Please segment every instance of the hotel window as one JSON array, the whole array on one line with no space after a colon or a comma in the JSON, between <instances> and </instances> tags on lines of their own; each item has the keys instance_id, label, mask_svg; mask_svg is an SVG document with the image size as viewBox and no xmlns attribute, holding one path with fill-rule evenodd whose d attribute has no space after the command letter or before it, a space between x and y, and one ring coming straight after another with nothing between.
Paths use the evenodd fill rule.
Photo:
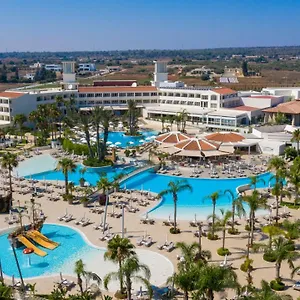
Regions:
<instances>
[{"instance_id":1,"label":"hotel window","mask_svg":"<svg viewBox=\"0 0 300 300\"><path fill-rule=\"evenodd\" d=\"M180 97L180 93L176 93L175 96L176 97Z\"/></svg>"},{"instance_id":2,"label":"hotel window","mask_svg":"<svg viewBox=\"0 0 300 300\"><path fill-rule=\"evenodd\" d=\"M127 97L133 97L134 95L134 93L127 93Z\"/></svg>"},{"instance_id":3,"label":"hotel window","mask_svg":"<svg viewBox=\"0 0 300 300\"><path fill-rule=\"evenodd\" d=\"M184 93L183 92L182 97L187 97L188 95Z\"/></svg>"},{"instance_id":4,"label":"hotel window","mask_svg":"<svg viewBox=\"0 0 300 300\"><path fill-rule=\"evenodd\" d=\"M96 92L95 97L102 97L102 93L97 93Z\"/></svg>"},{"instance_id":5,"label":"hotel window","mask_svg":"<svg viewBox=\"0 0 300 300\"><path fill-rule=\"evenodd\" d=\"M151 94L147 93L143 93L143 96L149 96Z\"/></svg>"},{"instance_id":6,"label":"hotel window","mask_svg":"<svg viewBox=\"0 0 300 300\"><path fill-rule=\"evenodd\" d=\"M118 97L118 93L113 93L112 92L111 97Z\"/></svg>"},{"instance_id":7,"label":"hotel window","mask_svg":"<svg viewBox=\"0 0 300 300\"><path fill-rule=\"evenodd\" d=\"M169 94L167 95L172 97L174 94L172 93L167 93Z\"/></svg>"},{"instance_id":8,"label":"hotel window","mask_svg":"<svg viewBox=\"0 0 300 300\"><path fill-rule=\"evenodd\" d=\"M213 103L211 104L211 108L217 108L217 104Z\"/></svg>"},{"instance_id":9,"label":"hotel window","mask_svg":"<svg viewBox=\"0 0 300 300\"><path fill-rule=\"evenodd\" d=\"M88 104L95 104L95 101L91 100L93 101L88 101Z\"/></svg>"},{"instance_id":10,"label":"hotel window","mask_svg":"<svg viewBox=\"0 0 300 300\"><path fill-rule=\"evenodd\" d=\"M126 104L127 103L126 100L120 100L119 103Z\"/></svg>"},{"instance_id":11,"label":"hotel window","mask_svg":"<svg viewBox=\"0 0 300 300\"><path fill-rule=\"evenodd\" d=\"M172 102L172 100L167 100L166 102L167 104L171 104Z\"/></svg>"},{"instance_id":12,"label":"hotel window","mask_svg":"<svg viewBox=\"0 0 300 300\"><path fill-rule=\"evenodd\" d=\"M142 100L136 100L136 103L142 103Z\"/></svg>"},{"instance_id":13,"label":"hotel window","mask_svg":"<svg viewBox=\"0 0 300 300\"><path fill-rule=\"evenodd\" d=\"M163 93L159 92L159 96L162 96L162 94Z\"/></svg>"},{"instance_id":14,"label":"hotel window","mask_svg":"<svg viewBox=\"0 0 300 300\"><path fill-rule=\"evenodd\" d=\"M103 97L110 97L110 93L103 93Z\"/></svg>"},{"instance_id":15,"label":"hotel window","mask_svg":"<svg viewBox=\"0 0 300 300\"><path fill-rule=\"evenodd\" d=\"M156 91L155 93L151 93L151 96L157 96L157 95Z\"/></svg>"},{"instance_id":16,"label":"hotel window","mask_svg":"<svg viewBox=\"0 0 300 300\"><path fill-rule=\"evenodd\" d=\"M188 101L187 105L193 105L194 102L190 101Z\"/></svg>"},{"instance_id":17,"label":"hotel window","mask_svg":"<svg viewBox=\"0 0 300 300\"><path fill-rule=\"evenodd\" d=\"M39 95L36 100L37 102L42 101L42 99ZM1 102L2 104L2 99Z\"/></svg>"},{"instance_id":18,"label":"hotel window","mask_svg":"<svg viewBox=\"0 0 300 300\"><path fill-rule=\"evenodd\" d=\"M201 107L208 107L208 102L201 101Z\"/></svg>"},{"instance_id":19,"label":"hotel window","mask_svg":"<svg viewBox=\"0 0 300 300\"><path fill-rule=\"evenodd\" d=\"M179 102L180 101L176 100L172 103L175 104L179 104Z\"/></svg>"},{"instance_id":20,"label":"hotel window","mask_svg":"<svg viewBox=\"0 0 300 300\"><path fill-rule=\"evenodd\" d=\"M189 94L189 96L190 98L194 98L196 96L193 94Z\"/></svg>"},{"instance_id":21,"label":"hotel window","mask_svg":"<svg viewBox=\"0 0 300 300\"><path fill-rule=\"evenodd\" d=\"M211 100L217 100L217 96L216 95L212 95L211 98Z\"/></svg>"},{"instance_id":22,"label":"hotel window","mask_svg":"<svg viewBox=\"0 0 300 300\"><path fill-rule=\"evenodd\" d=\"M88 95L87 93L87 97L94 97L94 94L89 93Z\"/></svg>"},{"instance_id":23,"label":"hotel window","mask_svg":"<svg viewBox=\"0 0 300 300\"><path fill-rule=\"evenodd\" d=\"M140 93L135 93L136 98L137 97L142 96L142 94Z\"/></svg>"},{"instance_id":24,"label":"hotel window","mask_svg":"<svg viewBox=\"0 0 300 300\"><path fill-rule=\"evenodd\" d=\"M200 106L200 102L195 102L194 105L196 106Z\"/></svg>"},{"instance_id":25,"label":"hotel window","mask_svg":"<svg viewBox=\"0 0 300 300\"><path fill-rule=\"evenodd\" d=\"M119 97L126 97L126 93L119 93Z\"/></svg>"},{"instance_id":26,"label":"hotel window","mask_svg":"<svg viewBox=\"0 0 300 300\"><path fill-rule=\"evenodd\" d=\"M195 97L197 98L201 98L201 94L196 94Z\"/></svg>"},{"instance_id":27,"label":"hotel window","mask_svg":"<svg viewBox=\"0 0 300 300\"><path fill-rule=\"evenodd\" d=\"M65 95L64 93L63 98L66 99L67 97L66 93Z\"/></svg>"},{"instance_id":28,"label":"hotel window","mask_svg":"<svg viewBox=\"0 0 300 300\"><path fill-rule=\"evenodd\" d=\"M153 99L155 100L151 100L151 103L157 103L157 99Z\"/></svg>"},{"instance_id":29,"label":"hotel window","mask_svg":"<svg viewBox=\"0 0 300 300\"><path fill-rule=\"evenodd\" d=\"M202 95L201 99L206 100L208 100L208 95Z\"/></svg>"},{"instance_id":30,"label":"hotel window","mask_svg":"<svg viewBox=\"0 0 300 300\"><path fill-rule=\"evenodd\" d=\"M85 98L86 96L86 94L79 94L80 99L81 98Z\"/></svg>"},{"instance_id":31,"label":"hotel window","mask_svg":"<svg viewBox=\"0 0 300 300\"><path fill-rule=\"evenodd\" d=\"M51 97L51 101L52 100L55 98L53 94Z\"/></svg>"},{"instance_id":32,"label":"hotel window","mask_svg":"<svg viewBox=\"0 0 300 300\"><path fill-rule=\"evenodd\" d=\"M104 100L104 104L110 104L110 101L108 100Z\"/></svg>"},{"instance_id":33,"label":"hotel window","mask_svg":"<svg viewBox=\"0 0 300 300\"><path fill-rule=\"evenodd\" d=\"M143 103L150 103L150 100L148 99L144 100L143 99Z\"/></svg>"},{"instance_id":34,"label":"hotel window","mask_svg":"<svg viewBox=\"0 0 300 300\"><path fill-rule=\"evenodd\" d=\"M165 103L166 101L167 100L162 100L161 103Z\"/></svg>"},{"instance_id":35,"label":"hotel window","mask_svg":"<svg viewBox=\"0 0 300 300\"><path fill-rule=\"evenodd\" d=\"M186 104L186 101L180 101L181 106L182 105Z\"/></svg>"}]
</instances>

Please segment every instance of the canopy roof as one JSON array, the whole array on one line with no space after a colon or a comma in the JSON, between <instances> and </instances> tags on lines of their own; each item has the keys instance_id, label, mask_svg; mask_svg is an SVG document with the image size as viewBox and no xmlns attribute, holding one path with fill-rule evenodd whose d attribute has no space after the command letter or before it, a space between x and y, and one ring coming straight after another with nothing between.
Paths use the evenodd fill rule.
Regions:
<instances>
[{"instance_id":1,"label":"canopy roof","mask_svg":"<svg viewBox=\"0 0 300 300\"><path fill-rule=\"evenodd\" d=\"M207 139L211 141L215 141L223 143L235 143L243 141L245 138L245 137L237 133L231 132L218 132L206 136L206 140Z\"/></svg>"},{"instance_id":2,"label":"canopy roof","mask_svg":"<svg viewBox=\"0 0 300 300\"><path fill-rule=\"evenodd\" d=\"M156 141L160 143L163 143L176 144L180 142L191 138L185 134L182 133L178 131L173 131L171 132L165 133L160 135L155 138L155 142Z\"/></svg>"},{"instance_id":3,"label":"canopy roof","mask_svg":"<svg viewBox=\"0 0 300 300\"><path fill-rule=\"evenodd\" d=\"M174 147L181 150L192 151L211 151L218 150L219 146L219 144L203 139L193 138L177 143Z\"/></svg>"}]
</instances>

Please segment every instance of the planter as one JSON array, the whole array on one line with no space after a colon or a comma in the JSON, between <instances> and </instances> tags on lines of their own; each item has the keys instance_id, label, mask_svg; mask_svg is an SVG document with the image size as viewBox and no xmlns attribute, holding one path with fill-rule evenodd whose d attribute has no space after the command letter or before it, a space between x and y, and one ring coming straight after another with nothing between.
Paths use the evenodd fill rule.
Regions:
<instances>
[{"instance_id":1,"label":"planter","mask_svg":"<svg viewBox=\"0 0 300 300\"><path fill-rule=\"evenodd\" d=\"M169 232L172 234L179 234L181 232L179 228L176 228L176 232L174 227L173 226L172 228L170 228Z\"/></svg>"},{"instance_id":2,"label":"planter","mask_svg":"<svg viewBox=\"0 0 300 300\"><path fill-rule=\"evenodd\" d=\"M217 250L217 254L221 256L230 255L231 254L229 250L230 249L224 248L220 248Z\"/></svg>"},{"instance_id":3,"label":"planter","mask_svg":"<svg viewBox=\"0 0 300 300\"><path fill-rule=\"evenodd\" d=\"M270 283L271 288L276 291L283 291L285 289L285 285L282 281L278 280L272 280Z\"/></svg>"}]
</instances>

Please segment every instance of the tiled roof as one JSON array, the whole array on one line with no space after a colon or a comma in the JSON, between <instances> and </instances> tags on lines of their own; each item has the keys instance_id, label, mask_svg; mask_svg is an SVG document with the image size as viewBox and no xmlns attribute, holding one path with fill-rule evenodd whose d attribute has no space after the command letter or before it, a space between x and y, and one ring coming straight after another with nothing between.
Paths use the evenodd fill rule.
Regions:
<instances>
[{"instance_id":1,"label":"tiled roof","mask_svg":"<svg viewBox=\"0 0 300 300\"><path fill-rule=\"evenodd\" d=\"M180 132L167 132L169 133L162 134L158 136L157 136L155 140L161 143L166 143L175 144L181 141L183 141L189 139L190 137Z\"/></svg>"},{"instance_id":2,"label":"tiled roof","mask_svg":"<svg viewBox=\"0 0 300 300\"><path fill-rule=\"evenodd\" d=\"M176 148L184 150L193 151L208 151L217 150L219 147L219 145L213 142L208 141L208 140L192 138L192 139L187 140L180 142L174 146L176 147Z\"/></svg>"},{"instance_id":3,"label":"tiled roof","mask_svg":"<svg viewBox=\"0 0 300 300\"><path fill-rule=\"evenodd\" d=\"M0 97L12 98L16 98L20 97L24 95L24 93L12 92L5 91L0 93Z\"/></svg>"},{"instance_id":4,"label":"tiled roof","mask_svg":"<svg viewBox=\"0 0 300 300\"><path fill-rule=\"evenodd\" d=\"M212 89L212 91L217 93L221 95L233 94L237 93L236 91L229 88L214 88L216 89Z\"/></svg>"},{"instance_id":5,"label":"tiled roof","mask_svg":"<svg viewBox=\"0 0 300 300\"><path fill-rule=\"evenodd\" d=\"M78 89L80 93L93 93L93 92L97 93L116 92L114 93L121 92L157 92L157 88L156 87L148 86L128 87L129 86L115 87L98 87L92 86L94 87L79 87L79 89Z\"/></svg>"},{"instance_id":6,"label":"tiled roof","mask_svg":"<svg viewBox=\"0 0 300 300\"><path fill-rule=\"evenodd\" d=\"M275 107L263 110L263 112L277 113L278 112L289 114L300 114L300 100L296 100L294 101L293 101L282 103Z\"/></svg>"},{"instance_id":7,"label":"tiled roof","mask_svg":"<svg viewBox=\"0 0 300 300\"><path fill-rule=\"evenodd\" d=\"M237 133L231 132L218 132L206 136L206 139L213 141L224 143L237 142L239 142L245 139L243 136Z\"/></svg>"}]
</instances>

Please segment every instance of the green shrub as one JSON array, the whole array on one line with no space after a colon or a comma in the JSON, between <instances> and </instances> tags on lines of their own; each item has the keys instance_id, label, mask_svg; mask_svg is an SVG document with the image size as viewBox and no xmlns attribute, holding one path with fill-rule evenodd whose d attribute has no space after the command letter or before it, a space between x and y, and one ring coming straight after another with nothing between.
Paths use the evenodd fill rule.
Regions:
<instances>
[{"instance_id":1,"label":"green shrub","mask_svg":"<svg viewBox=\"0 0 300 300\"><path fill-rule=\"evenodd\" d=\"M228 248L220 248L217 250L217 254L221 256L230 255L231 254Z\"/></svg>"},{"instance_id":2,"label":"green shrub","mask_svg":"<svg viewBox=\"0 0 300 300\"><path fill-rule=\"evenodd\" d=\"M248 225L245 225L245 229L246 231L250 231L250 225L246 224Z\"/></svg>"},{"instance_id":3,"label":"green shrub","mask_svg":"<svg viewBox=\"0 0 300 300\"><path fill-rule=\"evenodd\" d=\"M245 263L242 263L240 267L241 271L246 272L250 271L250 273L253 269L253 265L252 267L253 260L248 258L246 258L244 262Z\"/></svg>"},{"instance_id":4,"label":"green shrub","mask_svg":"<svg viewBox=\"0 0 300 300\"><path fill-rule=\"evenodd\" d=\"M235 229L229 228L228 231L228 233L232 235L236 235L240 233L238 230L239 229L233 228Z\"/></svg>"},{"instance_id":5,"label":"green shrub","mask_svg":"<svg viewBox=\"0 0 300 300\"><path fill-rule=\"evenodd\" d=\"M293 241L289 241L289 243L288 250L291 251L295 251L295 242Z\"/></svg>"},{"instance_id":6,"label":"green shrub","mask_svg":"<svg viewBox=\"0 0 300 300\"><path fill-rule=\"evenodd\" d=\"M270 262L275 262L276 260L276 256L273 251L268 251L264 253L263 258L265 261Z\"/></svg>"},{"instance_id":7,"label":"green shrub","mask_svg":"<svg viewBox=\"0 0 300 300\"><path fill-rule=\"evenodd\" d=\"M96 158L87 158L87 159L83 161L83 163L85 166L92 167L97 167L112 166L113 164L114 163L110 160L106 160L100 161Z\"/></svg>"},{"instance_id":8,"label":"green shrub","mask_svg":"<svg viewBox=\"0 0 300 300\"><path fill-rule=\"evenodd\" d=\"M210 240L217 240L218 239L218 235L214 234L216 235L212 235L212 234L210 231L207 235L207 238Z\"/></svg>"},{"instance_id":9,"label":"green shrub","mask_svg":"<svg viewBox=\"0 0 300 300\"><path fill-rule=\"evenodd\" d=\"M179 234L180 233L180 229L178 228L176 228L176 232L174 227L171 227L169 231L170 231L171 234Z\"/></svg>"},{"instance_id":10,"label":"green shrub","mask_svg":"<svg viewBox=\"0 0 300 300\"><path fill-rule=\"evenodd\" d=\"M73 152L77 155L81 155L83 154L88 156L89 154L89 150L87 145L81 144L76 144L67 139L64 139L62 143L62 146L64 150L70 152L68 153L73 153Z\"/></svg>"},{"instance_id":11,"label":"green shrub","mask_svg":"<svg viewBox=\"0 0 300 300\"><path fill-rule=\"evenodd\" d=\"M285 287L285 285L282 281L278 280L272 280L270 283L271 288L274 290L279 291L283 291Z\"/></svg>"}]
</instances>

